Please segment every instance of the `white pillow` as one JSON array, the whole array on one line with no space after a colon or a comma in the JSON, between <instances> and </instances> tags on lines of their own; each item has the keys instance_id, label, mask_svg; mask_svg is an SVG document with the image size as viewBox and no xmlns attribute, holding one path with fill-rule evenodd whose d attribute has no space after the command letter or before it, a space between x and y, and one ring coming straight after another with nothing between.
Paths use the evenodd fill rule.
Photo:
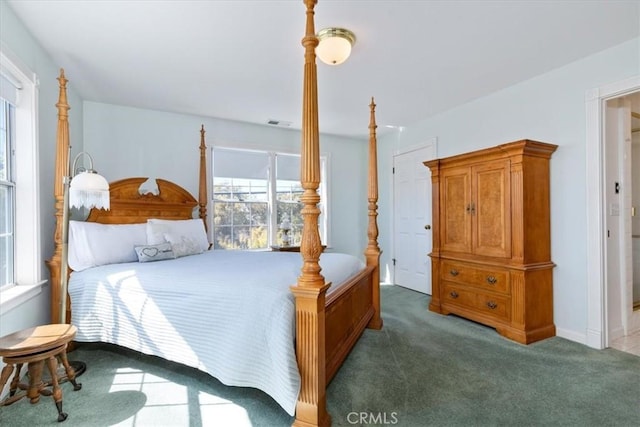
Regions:
<instances>
[{"instance_id":1,"label":"white pillow","mask_svg":"<svg viewBox=\"0 0 640 427\"><path fill-rule=\"evenodd\" d=\"M91 222L69 221L69 249L68 264L75 271L80 271L91 267L115 263L134 262L138 260L134 247L146 244L146 224L103 224Z\"/></svg>"},{"instance_id":2,"label":"white pillow","mask_svg":"<svg viewBox=\"0 0 640 427\"><path fill-rule=\"evenodd\" d=\"M149 219L147 222L146 234L147 238L147 244L152 245L168 242L165 235L170 235L178 237L183 236L194 241L201 253L209 249L209 243L202 219L175 220Z\"/></svg>"},{"instance_id":3,"label":"white pillow","mask_svg":"<svg viewBox=\"0 0 640 427\"><path fill-rule=\"evenodd\" d=\"M176 258L190 255L199 254L203 252L201 247L196 240L192 238L187 236L169 233L165 233L164 237L169 243L171 247Z\"/></svg>"}]
</instances>

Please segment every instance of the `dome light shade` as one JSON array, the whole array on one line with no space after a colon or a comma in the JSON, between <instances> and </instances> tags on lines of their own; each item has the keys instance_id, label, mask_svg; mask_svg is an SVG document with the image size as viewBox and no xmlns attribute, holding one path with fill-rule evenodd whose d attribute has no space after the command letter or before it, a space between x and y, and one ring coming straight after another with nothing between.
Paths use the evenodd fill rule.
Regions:
<instances>
[{"instance_id":1,"label":"dome light shade","mask_svg":"<svg viewBox=\"0 0 640 427\"><path fill-rule=\"evenodd\" d=\"M320 60L329 65L338 65L347 60L351 52L352 46L355 44L356 38L353 32L343 28L335 28L331 27L322 30L316 35L320 42L316 48L316 54Z\"/></svg>"}]
</instances>

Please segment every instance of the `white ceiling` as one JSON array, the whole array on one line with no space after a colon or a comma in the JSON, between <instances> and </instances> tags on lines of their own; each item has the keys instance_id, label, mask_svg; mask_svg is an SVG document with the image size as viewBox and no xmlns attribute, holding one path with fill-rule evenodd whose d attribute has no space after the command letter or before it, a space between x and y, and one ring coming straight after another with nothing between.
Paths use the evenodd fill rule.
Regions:
<instances>
[{"instance_id":1,"label":"white ceiling","mask_svg":"<svg viewBox=\"0 0 640 427\"><path fill-rule=\"evenodd\" d=\"M316 30L329 26L341 26L352 30L358 38L349 61L339 66L318 65L319 118L321 132L362 137L368 135L368 104L372 95L376 97L379 132L390 126L405 126L633 38L640 34L640 1L591 0L443 1L320 1L316 8ZM71 84L85 100L265 124L270 119L292 122L291 128L300 128L302 97L303 51L300 41L304 34L305 8L301 0L265 1L206 1L172 0L108 1L8 0L10 6L67 75Z\"/></svg>"}]
</instances>

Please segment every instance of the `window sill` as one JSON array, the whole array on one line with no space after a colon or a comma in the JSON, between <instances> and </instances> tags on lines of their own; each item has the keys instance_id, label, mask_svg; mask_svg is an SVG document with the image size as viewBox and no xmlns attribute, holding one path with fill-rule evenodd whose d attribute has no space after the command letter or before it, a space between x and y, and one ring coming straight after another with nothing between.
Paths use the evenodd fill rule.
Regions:
<instances>
[{"instance_id":1,"label":"window sill","mask_svg":"<svg viewBox=\"0 0 640 427\"><path fill-rule=\"evenodd\" d=\"M47 280L45 280L33 285L17 285L0 292L0 313L5 314L10 311L38 295L42 292L42 288L47 284Z\"/></svg>"}]
</instances>

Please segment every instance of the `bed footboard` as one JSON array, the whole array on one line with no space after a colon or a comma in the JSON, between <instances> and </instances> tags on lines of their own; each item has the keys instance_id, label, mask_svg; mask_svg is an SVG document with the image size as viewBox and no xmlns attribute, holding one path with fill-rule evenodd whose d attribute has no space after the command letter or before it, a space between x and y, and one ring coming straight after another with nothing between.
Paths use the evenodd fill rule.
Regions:
<instances>
[{"instance_id":1,"label":"bed footboard","mask_svg":"<svg viewBox=\"0 0 640 427\"><path fill-rule=\"evenodd\" d=\"M331 380L375 313L373 302L373 277L374 267L369 266L364 269L336 291L328 295L325 306L326 338L325 349L326 353L326 383Z\"/></svg>"}]
</instances>

